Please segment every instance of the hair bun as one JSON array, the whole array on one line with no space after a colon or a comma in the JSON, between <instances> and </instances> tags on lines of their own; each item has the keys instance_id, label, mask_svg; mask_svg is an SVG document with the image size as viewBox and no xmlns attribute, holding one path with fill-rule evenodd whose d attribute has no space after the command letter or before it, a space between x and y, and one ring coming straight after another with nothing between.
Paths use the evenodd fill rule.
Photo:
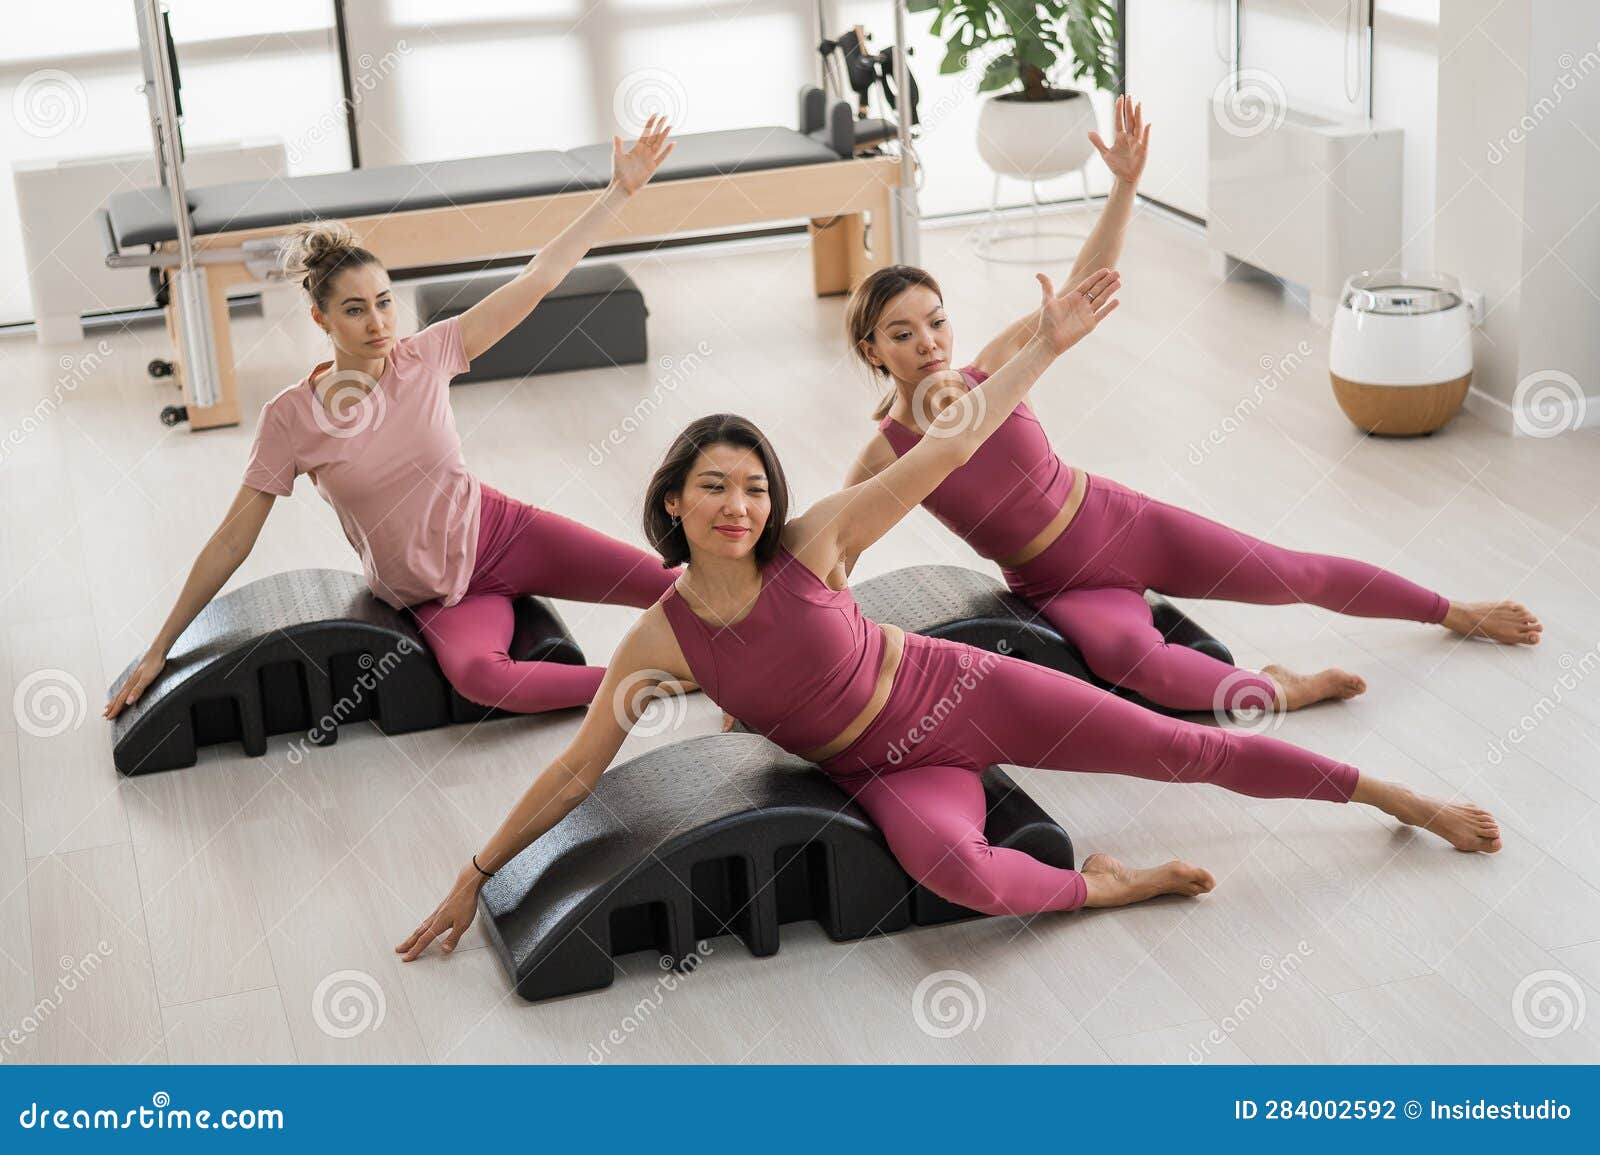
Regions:
<instances>
[{"instance_id":1,"label":"hair bun","mask_svg":"<svg viewBox=\"0 0 1600 1155\"><path fill-rule=\"evenodd\" d=\"M282 267L286 276L299 277L340 262L357 248L352 230L342 221L313 221L294 225L282 250Z\"/></svg>"}]
</instances>

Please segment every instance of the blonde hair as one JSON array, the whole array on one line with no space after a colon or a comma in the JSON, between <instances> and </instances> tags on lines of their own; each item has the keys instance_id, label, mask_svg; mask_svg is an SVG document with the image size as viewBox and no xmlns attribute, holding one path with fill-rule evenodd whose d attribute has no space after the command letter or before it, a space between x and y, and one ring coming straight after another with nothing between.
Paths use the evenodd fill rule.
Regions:
<instances>
[{"instance_id":1,"label":"blonde hair","mask_svg":"<svg viewBox=\"0 0 1600 1155\"><path fill-rule=\"evenodd\" d=\"M280 264L285 277L300 279L301 286L319 308L325 309L336 276L345 270L370 265L383 266L374 254L356 243L352 230L343 221L314 221L295 224L280 251Z\"/></svg>"},{"instance_id":2,"label":"blonde hair","mask_svg":"<svg viewBox=\"0 0 1600 1155\"><path fill-rule=\"evenodd\" d=\"M884 312L892 300L910 288L918 286L926 287L942 300L942 291L933 276L919 267L900 264L877 270L862 281L850 296L845 313L845 328L854 354L878 376L888 376L888 370L883 366L874 364L867 358L864 345L873 338ZM881 420L890 410L896 392L891 387L880 399L872 415L874 420Z\"/></svg>"}]
</instances>

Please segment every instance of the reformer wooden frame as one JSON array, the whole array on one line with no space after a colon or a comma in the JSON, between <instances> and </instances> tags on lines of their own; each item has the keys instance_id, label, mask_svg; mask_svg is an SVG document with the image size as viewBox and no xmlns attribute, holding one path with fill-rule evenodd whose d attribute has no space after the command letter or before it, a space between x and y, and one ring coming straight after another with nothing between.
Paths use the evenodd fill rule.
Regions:
<instances>
[{"instance_id":1,"label":"reformer wooden frame","mask_svg":"<svg viewBox=\"0 0 1600 1155\"><path fill-rule=\"evenodd\" d=\"M872 157L652 183L639 192L601 236L604 243L796 219L808 219L815 294L821 296L847 292L872 271L890 264L897 249L894 200L904 169L897 158ZM393 269L532 253L545 245L585 210L601 190L583 191L345 218L357 241ZM182 386L191 430L239 424L236 367L226 299L229 287L261 280L247 267L243 245L282 235L284 225L194 235L193 250L205 267L220 398L214 406L195 406L183 365L183 344L174 338L175 370ZM166 306L168 332L176 338L175 293ZM177 240L158 245L160 252L177 255Z\"/></svg>"}]
</instances>

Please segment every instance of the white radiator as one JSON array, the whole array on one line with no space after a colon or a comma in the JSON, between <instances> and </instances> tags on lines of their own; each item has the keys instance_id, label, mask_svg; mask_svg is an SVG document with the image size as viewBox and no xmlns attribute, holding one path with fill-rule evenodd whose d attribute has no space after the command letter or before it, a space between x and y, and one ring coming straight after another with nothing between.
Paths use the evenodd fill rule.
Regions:
<instances>
[{"instance_id":1,"label":"white radiator","mask_svg":"<svg viewBox=\"0 0 1600 1155\"><path fill-rule=\"evenodd\" d=\"M1284 109L1261 120L1243 121L1224 95L1214 100L1209 125L1209 168L1206 234L1215 270L1224 277L1241 261L1305 289L1312 317L1324 326L1330 322L1345 278L1363 270L1397 267L1402 247L1402 130L1375 125L1366 119Z\"/></svg>"},{"instance_id":2,"label":"white radiator","mask_svg":"<svg viewBox=\"0 0 1600 1155\"><path fill-rule=\"evenodd\" d=\"M152 154L144 153L13 163L12 170L37 338L45 344L76 341L82 338L81 314L149 305L153 299L147 270L106 268L99 214L106 201L117 192L156 185L159 179ZM188 149L184 170L189 187L287 175L286 152L281 140L262 140Z\"/></svg>"}]
</instances>

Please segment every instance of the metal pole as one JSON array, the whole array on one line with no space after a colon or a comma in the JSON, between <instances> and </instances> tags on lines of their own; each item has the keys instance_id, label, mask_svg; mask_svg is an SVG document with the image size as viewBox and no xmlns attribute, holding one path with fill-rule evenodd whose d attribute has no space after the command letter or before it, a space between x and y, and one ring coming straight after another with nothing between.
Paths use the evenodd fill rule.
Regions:
<instances>
[{"instance_id":1,"label":"metal pole","mask_svg":"<svg viewBox=\"0 0 1600 1155\"><path fill-rule=\"evenodd\" d=\"M1234 94L1238 93L1239 73L1242 55L1242 32L1240 6L1241 0L1231 0L1230 7L1230 78Z\"/></svg>"},{"instance_id":2,"label":"metal pole","mask_svg":"<svg viewBox=\"0 0 1600 1155\"><path fill-rule=\"evenodd\" d=\"M1374 113L1374 83L1375 73L1374 69L1375 53L1374 18L1375 0L1369 0L1365 32L1367 68L1366 81L1366 117L1371 123Z\"/></svg>"},{"instance_id":3,"label":"metal pole","mask_svg":"<svg viewBox=\"0 0 1600 1155\"><path fill-rule=\"evenodd\" d=\"M220 397L205 268L196 262L178 134L175 90L170 65L170 50L159 0L133 0L141 35L141 52L146 68L146 93L153 111L152 128L156 143L158 165L169 193L178 244L179 263L173 274L169 307L175 308L183 353L184 379L189 402L202 408L218 404Z\"/></svg>"},{"instance_id":4,"label":"metal pole","mask_svg":"<svg viewBox=\"0 0 1600 1155\"><path fill-rule=\"evenodd\" d=\"M893 250L897 263L920 264L920 230L911 139L912 97L909 89L906 56L905 14L903 0L893 0L895 42L894 65L894 84L899 97L897 121L900 155L900 185L895 191L895 221Z\"/></svg>"}]
</instances>

